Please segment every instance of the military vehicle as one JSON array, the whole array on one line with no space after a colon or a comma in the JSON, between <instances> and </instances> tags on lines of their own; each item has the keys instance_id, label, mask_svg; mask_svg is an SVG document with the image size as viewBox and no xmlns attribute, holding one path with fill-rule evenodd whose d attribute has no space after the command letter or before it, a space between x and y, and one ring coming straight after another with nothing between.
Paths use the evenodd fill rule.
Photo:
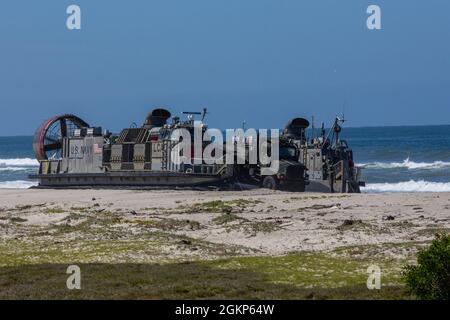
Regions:
<instances>
[{"instance_id":1,"label":"military vehicle","mask_svg":"<svg viewBox=\"0 0 450 320\"><path fill-rule=\"evenodd\" d=\"M257 164L251 164L247 162L245 164L235 166L235 177L238 182L249 184L258 185L264 188L303 192L308 184L308 177L306 167L303 163L299 161L300 150L297 145L288 139L280 136L279 143L279 166L277 174L273 175L262 175L261 172L264 167L259 160ZM247 145L246 150L251 148Z\"/></svg>"},{"instance_id":2,"label":"military vehicle","mask_svg":"<svg viewBox=\"0 0 450 320\"><path fill-rule=\"evenodd\" d=\"M353 152L349 147L346 141L340 138L340 134L342 130L343 119L336 117L331 127L327 133L322 122L321 133L316 137L314 136L315 132L314 127L311 131L312 135L311 139L307 139L306 130L309 126L309 121L303 118L295 118L289 121L283 132L283 137L290 140L297 145L300 150L299 155L299 161L305 164L308 171L309 178L309 182L305 191L323 192L350 193L360 193L360 187L366 185L361 179L361 169L354 164L353 157Z\"/></svg>"},{"instance_id":3,"label":"military vehicle","mask_svg":"<svg viewBox=\"0 0 450 320\"><path fill-rule=\"evenodd\" d=\"M139 187L191 187L209 185L230 186L241 179L250 178L253 183L259 186L274 189L281 187L304 191L307 179L305 166L298 161L298 149L296 145L287 141L282 143L279 169L277 173L269 176L261 175L262 164L237 164L196 162L182 163L174 162L171 156L174 146L180 142L173 139L172 134L175 129L182 128L187 129L193 136L194 128L194 115L201 114L196 112L186 112L188 119L182 122L179 117L172 117L170 124L171 112L162 108L157 108L150 112L142 125L124 129L117 135L102 131L102 127L92 127L86 122L75 115L69 114L54 117L44 122L37 130L33 142L33 146L39 165L39 172L29 177L39 181L39 187ZM202 135L206 132L207 126L203 121L206 114L205 108L200 123ZM211 142L205 141L202 146L203 149ZM290 150L291 158L283 155Z\"/></svg>"}]
</instances>

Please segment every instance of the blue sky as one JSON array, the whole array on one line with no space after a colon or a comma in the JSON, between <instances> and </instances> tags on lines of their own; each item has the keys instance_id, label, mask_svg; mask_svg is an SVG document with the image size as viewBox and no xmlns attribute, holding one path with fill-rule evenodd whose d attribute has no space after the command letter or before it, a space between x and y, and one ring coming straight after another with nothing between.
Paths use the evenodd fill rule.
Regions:
<instances>
[{"instance_id":1,"label":"blue sky","mask_svg":"<svg viewBox=\"0 0 450 320\"><path fill-rule=\"evenodd\" d=\"M175 114L185 110L199 110L205 106L209 109L208 123L213 127L228 128L239 127L244 119L248 126L259 128L282 127L292 116L302 116L330 122L335 115L342 112L344 101L348 126L450 124L450 2L443 0L414 1L306 0L144 0L120 1L104 0L40 1L4 0L0 12L0 135L31 135L42 120L56 114L75 113L90 123L116 131L134 122L141 123L149 110L156 106L166 106ZM66 27L66 9L69 4L78 4L82 11L82 31L69 31ZM371 4L378 4L382 10L382 31L369 31L366 26L366 9Z\"/></svg>"}]
</instances>

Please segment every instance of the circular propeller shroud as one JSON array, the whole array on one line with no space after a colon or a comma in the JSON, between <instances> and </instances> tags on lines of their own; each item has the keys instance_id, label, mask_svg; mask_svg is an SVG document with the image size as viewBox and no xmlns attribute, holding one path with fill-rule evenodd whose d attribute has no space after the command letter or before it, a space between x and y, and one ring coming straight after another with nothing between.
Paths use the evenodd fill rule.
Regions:
<instances>
[{"instance_id":1,"label":"circular propeller shroud","mask_svg":"<svg viewBox=\"0 0 450 320\"><path fill-rule=\"evenodd\" d=\"M36 131L33 142L33 147L37 160L58 159L62 157L62 148L63 138L74 136L75 129L80 129L84 127L90 127L85 121L74 115L70 114L64 114L66 115L55 116L45 121Z\"/></svg>"}]
</instances>

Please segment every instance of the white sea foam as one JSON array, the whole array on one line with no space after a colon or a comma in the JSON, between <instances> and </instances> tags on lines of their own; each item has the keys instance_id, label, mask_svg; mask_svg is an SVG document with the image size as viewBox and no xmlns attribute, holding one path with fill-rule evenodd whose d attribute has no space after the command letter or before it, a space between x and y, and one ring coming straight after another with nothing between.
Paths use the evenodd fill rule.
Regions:
<instances>
[{"instance_id":1,"label":"white sea foam","mask_svg":"<svg viewBox=\"0 0 450 320\"><path fill-rule=\"evenodd\" d=\"M22 189L29 188L38 184L37 182L31 181L17 180L15 181L6 181L0 182L0 189Z\"/></svg>"},{"instance_id":2,"label":"white sea foam","mask_svg":"<svg viewBox=\"0 0 450 320\"><path fill-rule=\"evenodd\" d=\"M13 159L0 159L0 167L3 166L39 166L39 162L35 159L27 158L17 158Z\"/></svg>"},{"instance_id":3,"label":"white sea foam","mask_svg":"<svg viewBox=\"0 0 450 320\"><path fill-rule=\"evenodd\" d=\"M0 172L17 172L24 171L29 172L38 170L34 167L4 167L0 166Z\"/></svg>"},{"instance_id":4,"label":"white sea foam","mask_svg":"<svg viewBox=\"0 0 450 320\"><path fill-rule=\"evenodd\" d=\"M432 182L421 180L417 181L412 180L408 181L395 183L380 183L368 184L362 188L362 192L366 193L387 192L450 192L450 183Z\"/></svg>"},{"instance_id":5,"label":"white sea foam","mask_svg":"<svg viewBox=\"0 0 450 320\"><path fill-rule=\"evenodd\" d=\"M392 162L388 163L384 162L377 162L362 164L358 164L358 166L364 169L387 169L404 168L410 170L417 170L421 169L426 170L437 169L450 168L450 162L437 161L431 162L416 162L412 161L408 158L401 162Z\"/></svg>"}]
</instances>

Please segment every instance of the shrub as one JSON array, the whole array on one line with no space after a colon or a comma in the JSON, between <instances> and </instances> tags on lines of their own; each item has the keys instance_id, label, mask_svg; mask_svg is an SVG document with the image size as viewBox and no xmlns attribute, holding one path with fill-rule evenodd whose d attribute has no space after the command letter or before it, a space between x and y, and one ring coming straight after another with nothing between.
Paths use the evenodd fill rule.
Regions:
<instances>
[{"instance_id":1,"label":"shrub","mask_svg":"<svg viewBox=\"0 0 450 320\"><path fill-rule=\"evenodd\" d=\"M437 234L431 245L427 248L419 251L417 259L417 265L409 265L405 267L404 274L407 287L410 293L420 299L437 300L450 300L450 235L443 234Z\"/></svg>"}]
</instances>

